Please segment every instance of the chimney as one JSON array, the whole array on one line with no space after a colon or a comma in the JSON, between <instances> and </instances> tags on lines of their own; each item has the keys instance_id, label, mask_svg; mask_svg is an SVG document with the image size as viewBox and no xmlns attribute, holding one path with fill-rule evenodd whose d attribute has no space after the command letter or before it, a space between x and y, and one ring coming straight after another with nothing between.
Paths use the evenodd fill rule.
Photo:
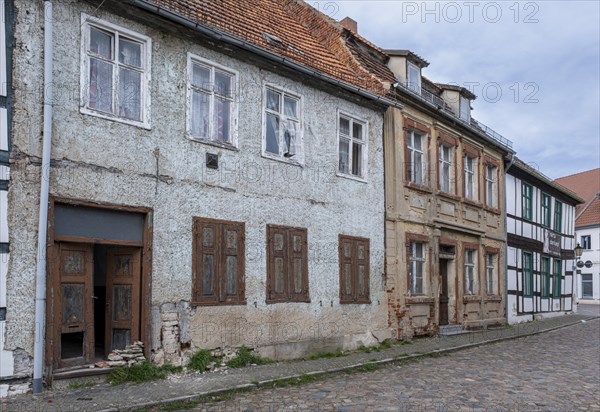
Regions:
<instances>
[{"instance_id":1,"label":"chimney","mask_svg":"<svg viewBox=\"0 0 600 412\"><path fill-rule=\"evenodd\" d=\"M340 21L341 25L345 28L355 33L359 32L357 30L357 22L349 17L345 17L344 19Z\"/></svg>"}]
</instances>

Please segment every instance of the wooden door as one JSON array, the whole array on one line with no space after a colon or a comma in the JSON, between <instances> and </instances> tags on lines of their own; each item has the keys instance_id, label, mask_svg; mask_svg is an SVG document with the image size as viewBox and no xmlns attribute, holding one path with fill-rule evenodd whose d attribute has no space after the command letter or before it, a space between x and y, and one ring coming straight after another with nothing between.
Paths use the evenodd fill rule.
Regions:
<instances>
[{"instance_id":1,"label":"wooden door","mask_svg":"<svg viewBox=\"0 0 600 412\"><path fill-rule=\"evenodd\" d=\"M448 270L448 260L440 260L439 262L440 278L441 284L439 302L439 325L448 325L449 321L448 316L448 304L449 300L448 295L448 278L447 274Z\"/></svg>"},{"instance_id":2,"label":"wooden door","mask_svg":"<svg viewBox=\"0 0 600 412\"><path fill-rule=\"evenodd\" d=\"M107 265L106 280L107 284L106 295L106 314L105 347L107 354L116 349L122 349L126 346L140 339L140 283L141 261L141 249L134 247L112 247L107 250Z\"/></svg>"},{"instance_id":3,"label":"wooden door","mask_svg":"<svg viewBox=\"0 0 600 412\"><path fill-rule=\"evenodd\" d=\"M58 268L54 272L56 277L54 283L54 296L55 350L54 358L56 367L61 368L91 363L94 358L93 286L92 280L93 272L93 245L65 243L59 243L58 248L58 258L56 262Z\"/></svg>"}]
</instances>

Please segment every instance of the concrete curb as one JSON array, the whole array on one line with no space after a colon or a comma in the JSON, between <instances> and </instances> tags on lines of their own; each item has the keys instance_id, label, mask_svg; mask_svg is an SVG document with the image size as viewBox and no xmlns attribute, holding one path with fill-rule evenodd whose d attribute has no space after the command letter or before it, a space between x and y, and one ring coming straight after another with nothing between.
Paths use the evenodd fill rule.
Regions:
<instances>
[{"instance_id":1,"label":"concrete curb","mask_svg":"<svg viewBox=\"0 0 600 412\"><path fill-rule=\"evenodd\" d=\"M281 381L293 379L298 379L304 376L320 376L331 375L342 372L349 371L364 367L368 365L389 365L403 362L407 360L416 359L436 355L455 352L466 349L478 347L490 344L532 336L576 325L581 323L600 319L600 316L595 316L586 319L582 319L577 321L543 330L539 330L517 335L498 338L441 349L437 349L427 352L398 357L390 358L374 361L365 362L343 367L319 370L261 381L237 385L232 387L213 390L202 392L195 394L136 404L124 407L104 409L97 412L110 412L131 411L179 402L192 402L208 396L218 395L238 390L255 390L275 383Z\"/></svg>"}]
</instances>

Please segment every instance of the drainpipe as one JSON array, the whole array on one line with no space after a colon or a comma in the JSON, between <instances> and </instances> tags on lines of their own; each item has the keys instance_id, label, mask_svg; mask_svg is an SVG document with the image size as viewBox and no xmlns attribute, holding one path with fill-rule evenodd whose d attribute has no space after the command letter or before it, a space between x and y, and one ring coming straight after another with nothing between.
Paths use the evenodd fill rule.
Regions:
<instances>
[{"instance_id":1,"label":"drainpipe","mask_svg":"<svg viewBox=\"0 0 600 412\"><path fill-rule=\"evenodd\" d=\"M34 353L33 394L41 393L43 389L42 380L45 321L46 299L46 259L48 216L48 207L52 129L53 103L53 92L52 88L53 76L52 70L53 50L53 25L52 0L44 0L44 99L43 150L42 155L41 178L38 239L35 310L35 330Z\"/></svg>"},{"instance_id":2,"label":"drainpipe","mask_svg":"<svg viewBox=\"0 0 600 412\"><path fill-rule=\"evenodd\" d=\"M507 325L509 323L508 304L508 240L506 240L505 245L505 265L504 270L505 274L504 285L504 294L505 292L504 301L505 317ZM511 168L514 163L516 158L515 153L510 153L510 159L509 163L504 170L505 174L504 179L504 195L505 205L503 217L504 229L504 233L507 234L507 228L508 230L506 213L507 209L506 182L507 171Z\"/></svg>"}]
</instances>

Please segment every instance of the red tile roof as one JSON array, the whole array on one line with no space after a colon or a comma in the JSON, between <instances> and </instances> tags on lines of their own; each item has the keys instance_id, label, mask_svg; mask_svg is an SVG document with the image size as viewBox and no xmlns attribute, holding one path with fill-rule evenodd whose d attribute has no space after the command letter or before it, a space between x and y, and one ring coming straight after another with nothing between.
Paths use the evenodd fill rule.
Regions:
<instances>
[{"instance_id":1,"label":"red tile roof","mask_svg":"<svg viewBox=\"0 0 600 412\"><path fill-rule=\"evenodd\" d=\"M556 179L556 182L568 188L583 198L586 202L599 193L600 193L600 168L590 170Z\"/></svg>"},{"instance_id":2,"label":"red tile roof","mask_svg":"<svg viewBox=\"0 0 600 412\"><path fill-rule=\"evenodd\" d=\"M206 27L224 32L257 47L285 58L338 80L378 95L384 96L388 93L382 81L367 72L346 45L342 37L350 32L339 23L300 0L220 0L216 1L206 0L146 0L146 2Z\"/></svg>"},{"instance_id":3,"label":"red tile roof","mask_svg":"<svg viewBox=\"0 0 600 412\"><path fill-rule=\"evenodd\" d=\"M595 225L600 225L600 195L598 195L593 199L592 199L582 211L580 215L576 219L576 227L588 226Z\"/></svg>"}]
</instances>

